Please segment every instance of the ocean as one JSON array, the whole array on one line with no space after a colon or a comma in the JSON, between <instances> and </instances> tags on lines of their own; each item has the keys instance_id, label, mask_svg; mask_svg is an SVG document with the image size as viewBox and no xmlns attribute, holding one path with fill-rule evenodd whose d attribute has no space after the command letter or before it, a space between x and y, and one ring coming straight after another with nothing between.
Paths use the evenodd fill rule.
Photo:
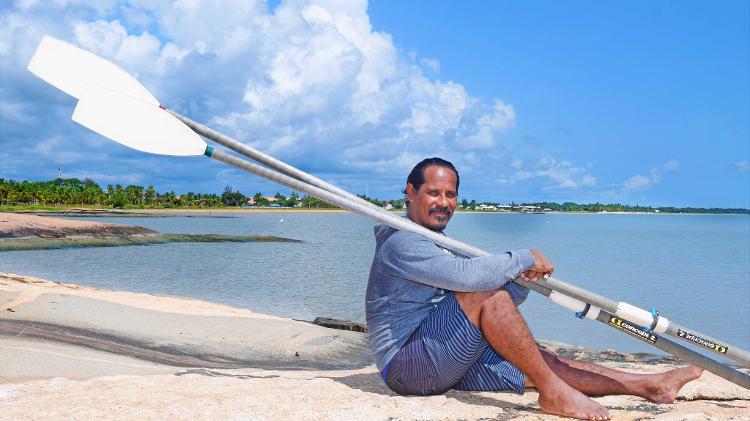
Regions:
<instances>
[{"instance_id":1,"label":"ocean","mask_svg":"<svg viewBox=\"0 0 750 421\"><path fill-rule=\"evenodd\" d=\"M364 322L364 294L374 247L373 222L349 213L273 212L222 214L228 216L83 218L88 220L136 225L170 233L265 234L300 239L305 243L178 243L144 246L0 252L0 271L110 289L193 297L273 315L308 320L321 316ZM492 252L532 247L542 250L556 266L555 277L618 301L623 301L647 309L654 308L670 320L750 350L750 216L738 215L535 214L457 213L446 230L447 235ZM661 352L602 324L575 318L573 314L532 292L520 309L535 336L597 349L613 348L623 352Z\"/></svg>"}]
</instances>

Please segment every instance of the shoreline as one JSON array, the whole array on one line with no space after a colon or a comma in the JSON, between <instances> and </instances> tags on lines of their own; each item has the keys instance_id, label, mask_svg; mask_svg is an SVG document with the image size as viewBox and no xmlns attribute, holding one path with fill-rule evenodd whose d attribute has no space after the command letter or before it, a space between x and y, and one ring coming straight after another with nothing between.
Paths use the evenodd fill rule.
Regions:
<instances>
[{"instance_id":1,"label":"shoreline","mask_svg":"<svg viewBox=\"0 0 750 421\"><path fill-rule=\"evenodd\" d=\"M0 208L0 213L18 214L23 215L78 217L211 217L222 217L231 218L233 213L238 215L247 214L296 213L330 214L343 213L352 213L344 209L287 208L235 208L223 207L221 208L166 208L132 209L82 208L63 208L52 210L17 209L9 210ZM750 214L740 213L678 213L656 212L627 212L623 211L601 212L568 212L554 211L539 213L487 211L475 210L456 210L456 214L526 215L671 215L694 216L750 216ZM406 210L390 210L389 212L395 215L403 214Z\"/></svg>"},{"instance_id":2,"label":"shoreline","mask_svg":"<svg viewBox=\"0 0 750 421\"><path fill-rule=\"evenodd\" d=\"M352 419L380 420L391 419L551 419L539 411L536 391L530 390L524 394L450 391L439 396L397 396L384 385L372 363L364 334L338 330L195 299L100 289L11 274L0 274L0 361L0 413L12 419L49 418L177 418ZM595 399L611 409L613 419L739 419L750 411L750 391L736 386L707 372L684 388L675 404L656 405L635 397L615 396ZM649 360L643 356L604 351L599 352L542 340L541 345L569 358L592 360L610 367L637 372L659 372L674 367L677 361L665 359Z\"/></svg>"}]
</instances>

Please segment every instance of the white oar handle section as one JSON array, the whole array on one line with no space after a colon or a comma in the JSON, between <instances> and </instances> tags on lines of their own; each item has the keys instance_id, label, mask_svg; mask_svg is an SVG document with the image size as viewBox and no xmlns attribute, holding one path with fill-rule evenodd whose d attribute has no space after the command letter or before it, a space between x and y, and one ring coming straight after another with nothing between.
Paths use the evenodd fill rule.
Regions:
<instances>
[{"instance_id":1,"label":"white oar handle section","mask_svg":"<svg viewBox=\"0 0 750 421\"><path fill-rule=\"evenodd\" d=\"M659 315L655 317L653 313L624 302L619 302L616 310L615 315L658 333L665 333L669 325L669 320L666 318ZM656 324L654 325L655 318L656 320Z\"/></svg>"},{"instance_id":2,"label":"white oar handle section","mask_svg":"<svg viewBox=\"0 0 750 421\"><path fill-rule=\"evenodd\" d=\"M555 291L552 291L548 297L551 301L569 310L574 312L582 318L586 318L592 320L596 320L600 312L600 308L589 304Z\"/></svg>"}]
</instances>

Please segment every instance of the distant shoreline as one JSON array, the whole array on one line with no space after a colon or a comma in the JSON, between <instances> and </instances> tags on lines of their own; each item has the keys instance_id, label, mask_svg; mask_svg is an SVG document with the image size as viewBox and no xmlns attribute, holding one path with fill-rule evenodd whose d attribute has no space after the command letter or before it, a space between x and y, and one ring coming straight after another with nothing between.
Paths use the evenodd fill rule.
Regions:
<instances>
[{"instance_id":1,"label":"distant shoreline","mask_svg":"<svg viewBox=\"0 0 750 421\"><path fill-rule=\"evenodd\" d=\"M207 216L216 215L229 216L233 214L259 214L282 213L307 213L330 214L350 212L344 209L287 208L235 208L231 207L211 208L163 208L139 209L75 208L62 207L58 209L20 209L6 210L0 209L0 212L46 216L95 217L168 217L193 216ZM685 215L689 216L712 215L737 216L749 216L748 214L738 213L701 213L635 212L614 211L610 212L569 212L553 211L541 213L509 212L502 212L473 210L456 210L455 213L468 214L515 215L663 215ZM389 210L392 214L397 215L402 214L406 210Z\"/></svg>"}]
</instances>

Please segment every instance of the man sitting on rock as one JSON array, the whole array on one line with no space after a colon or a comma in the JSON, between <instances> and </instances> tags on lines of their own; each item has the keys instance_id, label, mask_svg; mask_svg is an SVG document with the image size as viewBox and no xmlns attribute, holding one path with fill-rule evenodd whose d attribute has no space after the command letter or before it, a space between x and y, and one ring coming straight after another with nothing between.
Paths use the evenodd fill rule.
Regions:
<instances>
[{"instance_id":1,"label":"man sitting on rock","mask_svg":"<svg viewBox=\"0 0 750 421\"><path fill-rule=\"evenodd\" d=\"M496 255L470 258L438 246L421 235L380 225L375 228L377 246L370 273L366 295L366 313L371 343L378 368L385 383L398 394L437 395L451 389L481 391L512 391L523 393L525 388L534 387L539 393L539 405L544 412L583 419L600 420L609 419L608 410L585 396L635 395L656 403L672 403L683 384L700 376L702 369L691 366L657 374L635 374L622 372L585 362L565 359L538 348L533 337L516 307L526 298L529 290L509 282L520 275L532 282L553 272L553 266L541 252L534 250L518 250ZM428 158L416 165L407 178L406 191L409 220L437 232L442 232L452 216L457 204L459 174L451 163L439 158Z\"/></svg>"}]
</instances>

